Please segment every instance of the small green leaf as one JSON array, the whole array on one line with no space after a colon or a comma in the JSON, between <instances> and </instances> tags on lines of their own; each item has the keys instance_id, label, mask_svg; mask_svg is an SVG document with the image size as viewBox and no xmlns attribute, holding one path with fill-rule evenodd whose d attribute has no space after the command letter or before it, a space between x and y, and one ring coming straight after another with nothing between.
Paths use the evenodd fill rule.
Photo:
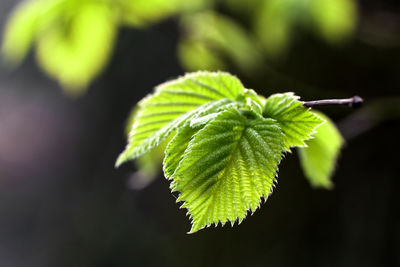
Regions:
<instances>
[{"instance_id":1,"label":"small green leaf","mask_svg":"<svg viewBox=\"0 0 400 267\"><path fill-rule=\"evenodd\" d=\"M298 146L302 147L306 146L304 141L310 139L315 132L315 129L325 121L322 118L310 111L310 109L303 106L303 102L299 101L299 97L294 95L293 93L285 93L283 94L275 94L266 99L263 113L264 117L268 117L277 120L285 136L284 139L285 149L290 152L290 147Z\"/></svg>"},{"instance_id":2,"label":"small green leaf","mask_svg":"<svg viewBox=\"0 0 400 267\"><path fill-rule=\"evenodd\" d=\"M305 174L312 186L316 187L331 188L333 185L330 179L334 171L337 160L340 150L344 143L344 141L340 133L337 129L334 124L329 118L319 112L318 115L326 120L326 123L319 127L317 132L314 136L314 138L307 141L307 147L298 149L300 161L302 167Z\"/></svg>"},{"instance_id":3,"label":"small green leaf","mask_svg":"<svg viewBox=\"0 0 400 267\"><path fill-rule=\"evenodd\" d=\"M167 176L172 179L171 190L181 192L178 201L184 201L182 207L187 208L192 220L191 234L214 223L216 226L220 221L223 225L229 220L232 226L237 219L239 223L245 218L248 211L255 211L261 203L261 196L265 199L271 194L278 166L282 156L283 146L282 133L275 120L262 118L251 120L244 116L236 109L231 108L221 112L211 121L190 138L196 130L186 128L181 130L168 146L164 163Z\"/></svg>"},{"instance_id":4,"label":"small green leaf","mask_svg":"<svg viewBox=\"0 0 400 267\"><path fill-rule=\"evenodd\" d=\"M139 109L136 115L129 137L129 142L125 150L118 159L116 164L117 166L130 159L133 159L152 149L190 119L196 117L215 112L216 110L233 103L239 95L243 94L244 88L240 81L235 77L229 74L220 72L216 73L202 72L188 74L178 79L159 85L154 94L148 96L139 103Z\"/></svg>"},{"instance_id":5,"label":"small green leaf","mask_svg":"<svg viewBox=\"0 0 400 267\"><path fill-rule=\"evenodd\" d=\"M181 19L181 25L185 30L185 34L181 40L179 55L184 66L190 69L198 69L201 67L210 70L226 66L221 62L224 58L228 59L237 65L237 67L246 72L253 72L262 62L262 57L255 40L236 22L228 17L212 11L207 11L194 14L189 14ZM205 59L194 53L197 51L206 56Z\"/></svg>"}]
</instances>

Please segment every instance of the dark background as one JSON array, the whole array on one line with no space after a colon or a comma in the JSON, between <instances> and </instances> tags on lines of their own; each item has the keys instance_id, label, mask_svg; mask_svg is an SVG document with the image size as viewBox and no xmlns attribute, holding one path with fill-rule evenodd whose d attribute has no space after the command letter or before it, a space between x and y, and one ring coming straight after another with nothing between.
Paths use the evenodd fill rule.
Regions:
<instances>
[{"instance_id":1,"label":"dark background","mask_svg":"<svg viewBox=\"0 0 400 267\"><path fill-rule=\"evenodd\" d=\"M65 96L57 84L45 76L36 64L32 54L17 71L0 71L0 267L104 266L400 266L400 176L399 152L400 120L400 7L398 1L360 1L361 22L353 41L340 48L328 46L305 33L297 40L284 60L265 65L256 77L248 77L232 67L231 71L242 79L245 85L267 96L276 92L294 91L306 100L352 96L358 94L365 99L365 106L355 111L345 107L329 107L322 110L335 120L347 141L333 179L336 188L330 191L312 189L304 177L295 154L289 154L280 166L279 183L273 194L263 206L239 226L210 228L189 236L190 223L185 210L180 210L169 190L169 182L161 176L142 190L131 189L128 185L135 168L131 163L114 170L114 161L124 147L124 125L130 109L157 84L185 73L175 56L179 32L176 21L171 19L145 30L121 29L113 56L106 70L91 86L87 94L76 99ZM0 24L4 24L15 1L2 1L0 5Z\"/></svg>"}]
</instances>

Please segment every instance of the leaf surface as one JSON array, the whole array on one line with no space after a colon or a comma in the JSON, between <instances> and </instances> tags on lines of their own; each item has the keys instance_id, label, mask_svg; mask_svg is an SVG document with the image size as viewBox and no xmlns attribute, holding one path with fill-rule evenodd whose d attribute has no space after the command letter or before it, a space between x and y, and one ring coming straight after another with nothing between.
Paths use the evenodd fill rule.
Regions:
<instances>
[{"instance_id":1,"label":"leaf surface","mask_svg":"<svg viewBox=\"0 0 400 267\"><path fill-rule=\"evenodd\" d=\"M272 119L259 118L254 120L249 120L236 109L229 109L219 113L214 120L210 121L191 138L192 131L188 130L179 132L169 145L164 162L167 176L172 179L171 190L181 192L178 201L184 201L182 207L187 208L192 220L192 227L190 234L213 224L217 225L220 221L223 225L229 220L232 226L237 219L240 223L245 217L248 211L254 211L259 207L262 197L267 198L272 191L279 162L282 156L283 146L282 133L277 123Z\"/></svg>"},{"instance_id":2,"label":"leaf surface","mask_svg":"<svg viewBox=\"0 0 400 267\"><path fill-rule=\"evenodd\" d=\"M293 93L285 93L283 94L275 94L266 99L263 113L264 117L274 118L279 124L285 136L284 139L285 149L290 152L290 147L298 146L302 147L306 146L305 140L310 139L315 132L315 129L325 121L316 114L310 111L310 108L303 107L303 102L299 101L299 97L294 95Z\"/></svg>"},{"instance_id":3,"label":"leaf surface","mask_svg":"<svg viewBox=\"0 0 400 267\"><path fill-rule=\"evenodd\" d=\"M305 174L312 186L317 187L328 188L326 189L332 188L333 185L331 181L331 177L334 171L337 160L340 150L344 143L344 140L332 121L324 115L320 113L317 114L326 120L326 123L319 127L317 132L314 136L314 138L307 141L307 147L298 149L300 162Z\"/></svg>"},{"instance_id":4,"label":"leaf surface","mask_svg":"<svg viewBox=\"0 0 400 267\"><path fill-rule=\"evenodd\" d=\"M229 105L237 103L236 98L244 92L243 86L237 78L229 74L220 72L216 73L202 72L195 72L197 73L188 74L178 79L162 84L156 88L155 93L150 95L141 101L131 130L129 136L129 142L125 150L118 159L116 165L118 166L127 160L135 158L155 147L163 140L172 134L178 128L193 118L214 112L219 109L223 109L225 105Z\"/></svg>"}]
</instances>

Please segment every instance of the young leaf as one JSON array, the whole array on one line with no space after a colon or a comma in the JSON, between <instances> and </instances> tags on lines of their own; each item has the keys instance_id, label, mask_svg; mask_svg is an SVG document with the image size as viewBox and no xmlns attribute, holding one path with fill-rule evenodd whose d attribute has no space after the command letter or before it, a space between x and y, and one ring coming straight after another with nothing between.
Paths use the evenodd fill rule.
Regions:
<instances>
[{"instance_id":1,"label":"young leaf","mask_svg":"<svg viewBox=\"0 0 400 267\"><path fill-rule=\"evenodd\" d=\"M302 167L305 174L312 186L316 187L331 188L333 185L330 179L333 173L339 153L344 141L340 133L336 128L333 122L323 114L318 113L319 116L325 119L326 123L319 127L317 132L314 136L314 138L307 141L307 147L298 149L300 161Z\"/></svg>"},{"instance_id":2,"label":"young leaf","mask_svg":"<svg viewBox=\"0 0 400 267\"><path fill-rule=\"evenodd\" d=\"M322 118L310 111L310 109L303 106L303 102L299 101L299 97L294 95L293 93L285 93L283 94L275 94L266 99L263 113L264 117L268 117L277 120L285 136L284 141L285 149L290 152L290 147L298 146L302 147L306 146L304 141L310 139L315 132L315 129L325 121Z\"/></svg>"},{"instance_id":3,"label":"young leaf","mask_svg":"<svg viewBox=\"0 0 400 267\"><path fill-rule=\"evenodd\" d=\"M234 102L236 98L244 92L244 88L240 81L235 77L229 74L220 72L216 73L202 72L188 74L178 79L162 84L156 88L155 93L147 97L139 103L139 108L129 136L129 142L125 150L118 159L116 165L118 166L127 160L135 158L155 147L166 138L191 118L213 112L217 109Z\"/></svg>"},{"instance_id":4,"label":"young leaf","mask_svg":"<svg viewBox=\"0 0 400 267\"><path fill-rule=\"evenodd\" d=\"M277 123L272 119L259 118L254 120L249 120L237 110L232 108L221 112L213 120L209 122L190 139L192 132L184 130L180 132L168 146L165 160L166 172L173 181L171 185L172 190L181 192L178 201L184 201L182 207L186 207L192 219L191 234L214 223L216 225L220 222L224 225L228 220L233 224L238 218L239 224L245 217L248 210L254 211L259 207L262 197L266 198L271 194L278 166L282 156L283 146L283 135ZM171 176L173 169L189 138L190 141L178 165Z\"/></svg>"}]
</instances>

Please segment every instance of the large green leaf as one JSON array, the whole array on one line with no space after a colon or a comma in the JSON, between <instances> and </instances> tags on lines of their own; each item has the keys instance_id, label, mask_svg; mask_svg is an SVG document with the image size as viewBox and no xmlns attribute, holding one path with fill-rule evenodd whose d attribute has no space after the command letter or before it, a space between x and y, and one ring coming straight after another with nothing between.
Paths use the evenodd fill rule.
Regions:
<instances>
[{"instance_id":1,"label":"large green leaf","mask_svg":"<svg viewBox=\"0 0 400 267\"><path fill-rule=\"evenodd\" d=\"M129 137L129 142L125 150L118 159L116 164L117 166L130 159L134 159L153 148L175 131L179 127L185 123L191 118L205 114L215 112L215 110L223 108L224 105L228 105L235 101L238 97L244 93L244 88L240 81L235 77L229 74L220 72L216 73L202 72L188 74L178 79L162 84L156 88L155 93L150 95L139 103L139 109L136 115Z\"/></svg>"},{"instance_id":2,"label":"large green leaf","mask_svg":"<svg viewBox=\"0 0 400 267\"><path fill-rule=\"evenodd\" d=\"M277 120L285 136L284 139L285 149L290 152L290 147L298 146L302 147L306 146L304 141L310 139L315 132L315 129L325 121L322 118L310 111L310 108L303 107L303 102L299 101L299 97L294 95L293 93L285 93L283 94L275 94L266 99L263 113L264 117L268 117Z\"/></svg>"},{"instance_id":3,"label":"large green leaf","mask_svg":"<svg viewBox=\"0 0 400 267\"><path fill-rule=\"evenodd\" d=\"M171 187L173 191L180 191L179 201L184 201L182 206L187 208L192 219L192 226L190 234L212 224L225 223L229 220L232 226L237 219L239 223L245 218L248 211L255 211L261 203L261 196L265 199L271 194L278 166L282 156L283 146L283 134L275 120L260 118L252 120L243 115L236 109L231 108L221 112L201 129L190 139L190 135L196 130L182 130L169 144L164 162L167 176L173 180ZM176 165L180 158L179 166Z\"/></svg>"},{"instance_id":4,"label":"large green leaf","mask_svg":"<svg viewBox=\"0 0 400 267\"><path fill-rule=\"evenodd\" d=\"M307 141L307 147L298 149L301 165L305 174L312 186L316 187L331 188L333 185L330 179L334 171L339 153L344 141L340 133L337 129L332 121L324 115L318 112L319 116L325 119L326 123L319 127L317 132L314 136L314 138Z\"/></svg>"}]
</instances>

